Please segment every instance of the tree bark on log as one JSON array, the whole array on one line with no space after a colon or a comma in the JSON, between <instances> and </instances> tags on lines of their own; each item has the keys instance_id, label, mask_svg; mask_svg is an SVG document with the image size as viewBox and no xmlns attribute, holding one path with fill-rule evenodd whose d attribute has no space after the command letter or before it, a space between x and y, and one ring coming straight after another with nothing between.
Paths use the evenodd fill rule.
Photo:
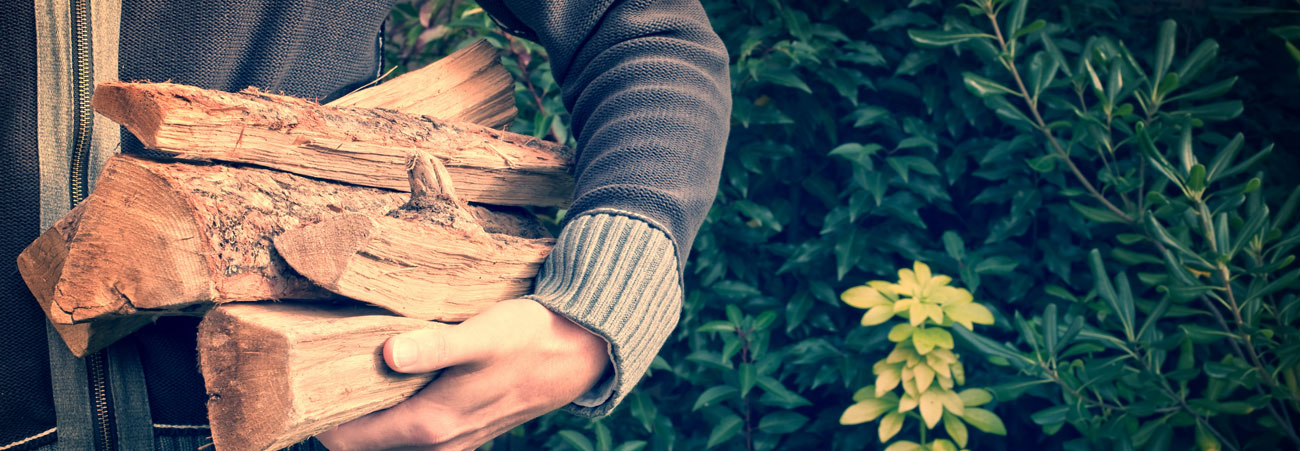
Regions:
<instances>
[{"instance_id":1,"label":"tree bark on log","mask_svg":"<svg viewBox=\"0 0 1300 451\"><path fill-rule=\"evenodd\" d=\"M351 93L327 104L335 107L380 108L397 111L417 116L427 116L451 122L468 122L494 128L506 128L516 115L513 78L500 63L497 50L484 40L480 40L424 67L407 73L386 82Z\"/></svg>"},{"instance_id":2,"label":"tree bark on log","mask_svg":"<svg viewBox=\"0 0 1300 451\"><path fill-rule=\"evenodd\" d=\"M365 414L395 405L425 386L436 374L399 374L388 369L382 357L382 346L389 336L417 329L446 327L442 324L394 316L377 309L317 307L277 303L240 303L221 305L207 313L199 327L198 342L200 365L209 399L207 406L213 441L217 450L278 450Z\"/></svg>"},{"instance_id":3,"label":"tree bark on log","mask_svg":"<svg viewBox=\"0 0 1300 451\"><path fill-rule=\"evenodd\" d=\"M469 123L455 123L386 110L325 106L298 98L269 94L251 88L235 94L166 83L129 83L112 82L98 85L92 103L98 112L129 128L146 146L186 160L209 160L252 164L322 179L403 191L408 189L405 167L406 155L423 150L445 162L462 196L469 201L501 205L565 206L571 201L574 182L571 173L573 153L560 145Z\"/></svg>"}]
</instances>

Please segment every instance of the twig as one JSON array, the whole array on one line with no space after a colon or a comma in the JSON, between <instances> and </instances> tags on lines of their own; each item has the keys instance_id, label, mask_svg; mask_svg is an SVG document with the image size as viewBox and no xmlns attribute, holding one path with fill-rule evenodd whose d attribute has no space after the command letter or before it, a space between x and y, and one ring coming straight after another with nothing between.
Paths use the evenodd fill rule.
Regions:
<instances>
[{"instance_id":1,"label":"twig","mask_svg":"<svg viewBox=\"0 0 1300 451\"><path fill-rule=\"evenodd\" d=\"M1037 110L1036 103L1031 98L1014 62L1004 60L1003 63L1013 77L1020 91L1020 95L1027 103L1038 128L1047 138L1050 144L1060 159L1064 161L1074 175L1084 186L1087 191L1107 208L1118 216L1126 223L1135 223L1133 217L1117 207L1103 196L1093 185L1074 163L1056 139ZM990 11L986 14L993 27L996 37L1003 52L1008 52L1007 44L998 26L995 13Z\"/></svg>"}]
</instances>

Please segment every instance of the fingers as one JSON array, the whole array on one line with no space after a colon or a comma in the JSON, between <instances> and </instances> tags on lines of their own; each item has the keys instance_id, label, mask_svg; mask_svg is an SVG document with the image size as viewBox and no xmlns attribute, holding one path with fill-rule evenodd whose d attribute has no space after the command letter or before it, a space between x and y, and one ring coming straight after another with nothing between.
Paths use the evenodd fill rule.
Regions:
<instances>
[{"instance_id":1,"label":"fingers","mask_svg":"<svg viewBox=\"0 0 1300 451\"><path fill-rule=\"evenodd\" d=\"M420 330L408 332L389 338L384 345L383 353L385 361L391 369L403 373L422 373L485 360L494 352L490 345L492 339L478 334L476 324L466 323L438 330Z\"/></svg>"}]
</instances>

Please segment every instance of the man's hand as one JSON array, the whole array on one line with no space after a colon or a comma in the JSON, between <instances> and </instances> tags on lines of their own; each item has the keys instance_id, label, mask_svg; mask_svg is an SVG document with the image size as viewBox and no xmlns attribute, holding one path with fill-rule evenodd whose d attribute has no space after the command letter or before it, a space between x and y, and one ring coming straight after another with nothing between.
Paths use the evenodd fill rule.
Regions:
<instances>
[{"instance_id":1,"label":"man's hand","mask_svg":"<svg viewBox=\"0 0 1300 451\"><path fill-rule=\"evenodd\" d=\"M600 378L609 361L606 341L531 300L517 299L499 303L461 324L437 331L421 330L394 336L386 342L383 351L385 361L393 370L404 373L419 373L445 369L443 373L414 396L393 407L353 420L316 437L331 450L391 449L465 450L474 448L520 424L565 405L589 390Z\"/></svg>"}]
</instances>

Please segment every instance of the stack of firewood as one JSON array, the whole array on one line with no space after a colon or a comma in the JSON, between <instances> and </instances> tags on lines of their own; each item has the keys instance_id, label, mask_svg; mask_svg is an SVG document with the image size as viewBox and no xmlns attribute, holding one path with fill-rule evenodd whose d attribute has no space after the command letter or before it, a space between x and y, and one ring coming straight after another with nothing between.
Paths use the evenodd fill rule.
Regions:
<instances>
[{"instance_id":1,"label":"stack of firewood","mask_svg":"<svg viewBox=\"0 0 1300 451\"><path fill-rule=\"evenodd\" d=\"M494 303L529 293L532 279L554 243L542 226L519 206L565 206L572 194L572 152L556 144L498 130L514 118L513 83L491 47L481 42L422 69L325 104L253 90L229 93L165 83L103 83L96 88L92 104L98 112L125 126L149 148L172 156L165 160L118 154L107 162L91 195L34 242L18 258L23 278L72 352L80 357L109 345L162 315L203 315L198 341L214 443L220 449L277 449L354 418L398 403L426 384L434 375L400 375L386 369L380 350L387 336L465 319Z\"/></svg>"}]
</instances>

